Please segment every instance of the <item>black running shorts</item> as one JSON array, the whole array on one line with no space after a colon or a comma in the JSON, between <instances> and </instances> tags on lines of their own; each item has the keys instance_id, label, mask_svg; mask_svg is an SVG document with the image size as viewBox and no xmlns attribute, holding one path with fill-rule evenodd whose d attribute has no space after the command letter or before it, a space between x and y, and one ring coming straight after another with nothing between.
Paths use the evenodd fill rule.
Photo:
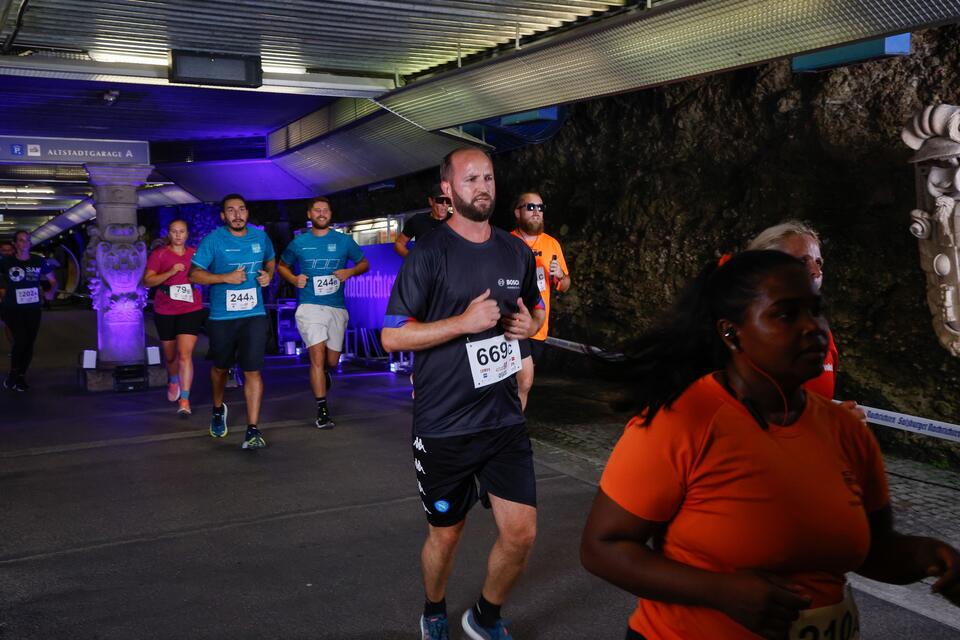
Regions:
<instances>
[{"instance_id":1,"label":"black running shorts","mask_svg":"<svg viewBox=\"0 0 960 640\"><path fill-rule=\"evenodd\" d=\"M546 346L545 341L530 339L519 341L521 359L532 356L534 364L541 363Z\"/></svg>"},{"instance_id":2,"label":"black running shorts","mask_svg":"<svg viewBox=\"0 0 960 640\"><path fill-rule=\"evenodd\" d=\"M438 527L451 526L461 522L478 499L488 493L502 499L536 507L536 489L531 445L525 423L513 426L450 437L413 437L413 452L420 496L430 524Z\"/></svg>"},{"instance_id":3,"label":"black running shorts","mask_svg":"<svg viewBox=\"0 0 960 640\"><path fill-rule=\"evenodd\" d=\"M171 341L175 340L177 335L183 334L197 336L207 315L207 309L199 309L195 311L183 314L174 315L154 314L155 323L157 330L160 341Z\"/></svg>"},{"instance_id":4,"label":"black running shorts","mask_svg":"<svg viewBox=\"0 0 960 640\"><path fill-rule=\"evenodd\" d=\"M228 369L233 366L235 359L241 370L246 372L259 371L263 368L267 335L267 317L263 315L229 320L208 320L207 325L210 347L210 355L214 367L220 369Z\"/></svg>"}]
</instances>

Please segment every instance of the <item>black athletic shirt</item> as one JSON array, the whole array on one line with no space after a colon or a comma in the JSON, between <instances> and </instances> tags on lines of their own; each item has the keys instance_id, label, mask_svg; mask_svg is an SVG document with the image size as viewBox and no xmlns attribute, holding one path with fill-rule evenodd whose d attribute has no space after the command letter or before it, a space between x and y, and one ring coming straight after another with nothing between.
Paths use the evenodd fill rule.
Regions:
<instances>
[{"instance_id":1,"label":"black athletic shirt","mask_svg":"<svg viewBox=\"0 0 960 640\"><path fill-rule=\"evenodd\" d=\"M471 301L489 288L502 313L517 311L517 298L522 298L527 309L544 308L537 285L533 254L521 240L498 228L493 228L491 237L484 243L469 242L446 225L442 225L419 241L404 263L394 283L386 312L384 327L397 328L411 319L421 322L435 322L464 313ZM414 363L415 400L413 425L415 435L439 437L460 435L521 424L524 420L519 401L515 375L496 383L475 389L465 346L468 341L477 341L504 334L500 324L482 333L458 337L448 342L417 353Z\"/></svg>"},{"instance_id":2,"label":"black athletic shirt","mask_svg":"<svg viewBox=\"0 0 960 640\"><path fill-rule=\"evenodd\" d=\"M429 232L441 225L444 224L445 220L438 220L428 213L420 213L413 216L406 221L402 230L402 234L407 237L413 239L420 239Z\"/></svg>"},{"instance_id":3,"label":"black athletic shirt","mask_svg":"<svg viewBox=\"0 0 960 640\"><path fill-rule=\"evenodd\" d=\"M0 288L6 288L6 294L0 307L7 310L40 309L43 298L43 283L47 282L46 275L54 270L43 257L31 253L26 261L20 260L14 256L0 257Z\"/></svg>"}]
</instances>

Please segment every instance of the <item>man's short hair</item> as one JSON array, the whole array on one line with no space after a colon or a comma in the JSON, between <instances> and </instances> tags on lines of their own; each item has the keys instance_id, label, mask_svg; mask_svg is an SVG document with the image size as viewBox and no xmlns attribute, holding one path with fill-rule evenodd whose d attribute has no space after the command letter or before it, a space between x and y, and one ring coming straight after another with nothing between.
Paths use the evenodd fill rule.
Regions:
<instances>
[{"instance_id":1,"label":"man's short hair","mask_svg":"<svg viewBox=\"0 0 960 640\"><path fill-rule=\"evenodd\" d=\"M31 233L28 231L24 229L20 229L14 232L14 240L15 242L19 235L24 234L29 238L31 237Z\"/></svg>"},{"instance_id":2,"label":"man's short hair","mask_svg":"<svg viewBox=\"0 0 960 640\"><path fill-rule=\"evenodd\" d=\"M521 204L524 196L530 195L534 195L538 196L542 201L543 199L542 194L536 190L532 189L528 189L520 192L514 202L512 210L516 210Z\"/></svg>"},{"instance_id":3,"label":"man's short hair","mask_svg":"<svg viewBox=\"0 0 960 640\"><path fill-rule=\"evenodd\" d=\"M747 246L747 250L781 250L785 240L789 237L795 235L809 235L820 245L820 238L816 231L806 223L796 220L789 220L773 226L769 227L758 234Z\"/></svg>"},{"instance_id":4,"label":"man's short hair","mask_svg":"<svg viewBox=\"0 0 960 640\"><path fill-rule=\"evenodd\" d=\"M220 205L220 211L225 213L225 205L227 201L232 200L241 200L246 208L248 206L245 197L240 194L236 193L232 193L227 195L222 198Z\"/></svg>"},{"instance_id":5,"label":"man's short hair","mask_svg":"<svg viewBox=\"0 0 960 640\"><path fill-rule=\"evenodd\" d=\"M326 203L332 212L332 206L329 199L325 196L317 196L308 201L307 208L308 213L313 208L316 203L321 202Z\"/></svg>"},{"instance_id":6,"label":"man's short hair","mask_svg":"<svg viewBox=\"0 0 960 640\"><path fill-rule=\"evenodd\" d=\"M490 154L484 149L476 147L460 147L448 153L442 160L440 167L440 180L449 182L452 169L452 158L459 153L469 151L479 151L485 155L492 161Z\"/></svg>"}]
</instances>

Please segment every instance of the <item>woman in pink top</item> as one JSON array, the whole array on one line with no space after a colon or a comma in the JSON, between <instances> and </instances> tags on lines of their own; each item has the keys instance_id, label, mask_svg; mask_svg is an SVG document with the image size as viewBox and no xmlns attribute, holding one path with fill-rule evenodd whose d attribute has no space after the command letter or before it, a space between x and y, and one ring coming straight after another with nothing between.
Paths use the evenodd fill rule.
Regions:
<instances>
[{"instance_id":1,"label":"woman in pink top","mask_svg":"<svg viewBox=\"0 0 960 640\"><path fill-rule=\"evenodd\" d=\"M203 324L206 314L198 287L190 283L188 277L191 261L196 249L185 245L189 235L187 223L180 219L172 221L168 228L168 245L157 249L149 256L143 282L148 287L157 287L154 304L156 326L161 343L168 372L167 399L172 402L179 401L178 414L182 419L191 415L189 398L193 375L192 355L199 331Z\"/></svg>"}]
</instances>

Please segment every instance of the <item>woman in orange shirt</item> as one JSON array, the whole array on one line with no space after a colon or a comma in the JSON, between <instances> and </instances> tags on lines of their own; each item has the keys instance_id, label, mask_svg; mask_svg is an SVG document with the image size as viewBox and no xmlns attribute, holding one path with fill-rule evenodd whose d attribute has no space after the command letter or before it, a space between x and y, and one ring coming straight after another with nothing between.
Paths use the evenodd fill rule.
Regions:
<instances>
[{"instance_id":1,"label":"woman in orange shirt","mask_svg":"<svg viewBox=\"0 0 960 640\"><path fill-rule=\"evenodd\" d=\"M960 582L960 554L945 543L929 538L900 535L894 531L882 458L872 432L851 413L801 386L821 372L828 345L828 326L820 311L820 299L801 261L779 251L746 251L720 266L708 266L681 295L672 312L639 341L633 357L636 417L627 426L606 467L582 538L581 559L589 571L641 598L629 622L628 639L658 640L859 637L857 612L843 575L850 570L884 582L906 583L937 575L934 591L955 594Z\"/></svg>"}]
</instances>

